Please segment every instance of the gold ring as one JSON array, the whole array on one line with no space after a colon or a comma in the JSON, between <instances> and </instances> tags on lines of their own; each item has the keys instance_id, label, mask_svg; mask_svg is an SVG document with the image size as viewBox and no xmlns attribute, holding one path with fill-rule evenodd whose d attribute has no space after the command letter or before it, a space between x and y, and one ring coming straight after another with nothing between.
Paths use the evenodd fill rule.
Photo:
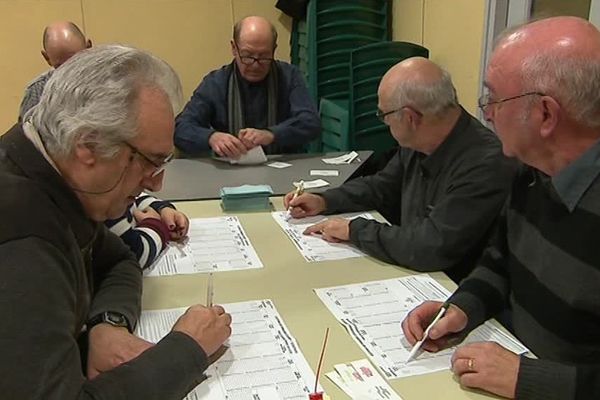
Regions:
<instances>
[{"instance_id":1,"label":"gold ring","mask_svg":"<svg viewBox=\"0 0 600 400\"><path fill-rule=\"evenodd\" d=\"M474 361L471 357L469 360L468 358L468 370L470 371L474 371L474 366L473 368Z\"/></svg>"}]
</instances>

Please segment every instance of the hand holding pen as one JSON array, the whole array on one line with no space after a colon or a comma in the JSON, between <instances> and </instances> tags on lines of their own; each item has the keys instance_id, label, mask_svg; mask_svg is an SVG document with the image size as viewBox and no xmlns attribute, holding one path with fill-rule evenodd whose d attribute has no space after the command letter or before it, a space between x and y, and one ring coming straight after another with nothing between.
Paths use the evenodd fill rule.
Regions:
<instances>
[{"instance_id":1,"label":"hand holding pen","mask_svg":"<svg viewBox=\"0 0 600 400\"><path fill-rule=\"evenodd\" d=\"M286 216L287 215L294 218L302 218L319 214L326 210L326 203L324 198L320 195L309 193L301 193L296 196L296 191L293 192L289 192L284 198L284 206L287 210Z\"/></svg>"},{"instance_id":2,"label":"hand holding pen","mask_svg":"<svg viewBox=\"0 0 600 400\"><path fill-rule=\"evenodd\" d=\"M461 309L454 305L440 302L431 301L427 301L418 306L409 313L402 323L402 328L405 336L409 343L414 346L411 353L415 353L405 362L411 361L418 352L419 348L432 352L436 352L448 345L448 340L456 334L462 331L466 326L468 321L468 317ZM414 349L421 340L422 342L416 350Z\"/></svg>"},{"instance_id":3,"label":"hand holding pen","mask_svg":"<svg viewBox=\"0 0 600 400\"><path fill-rule=\"evenodd\" d=\"M290 201L290 203L294 201L297 197L303 194L304 190L304 182L305 181L301 180L296 187L296 189ZM288 205L285 217L286 220L289 220L292 216L292 206Z\"/></svg>"}]
</instances>

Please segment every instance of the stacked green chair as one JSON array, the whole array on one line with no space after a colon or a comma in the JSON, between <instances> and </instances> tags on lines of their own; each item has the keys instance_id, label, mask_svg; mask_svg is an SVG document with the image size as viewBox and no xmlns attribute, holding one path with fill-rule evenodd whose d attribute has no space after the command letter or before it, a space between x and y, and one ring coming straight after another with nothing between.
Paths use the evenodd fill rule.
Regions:
<instances>
[{"instance_id":1,"label":"stacked green chair","mask_svg":"<svg viewBox=\"0 0 600 400\"><path fill-rule=\"evenodd\" d=\"M294 22L290 41L291 47L291 62L299 67L305 77L310 94L317 103L321 98L348 99L350 73L348 66L350 59L350 52L360 46L390 40L389 11L390 2L386 0L310 0L304 20ZM320 142L309 146L309 151L318 151Z\"/></svg>"},{"instance_id":2,"label":"stacked green chair","mask_svg":"<svg viewBox=\"0 0 600 400\"><path fill-rule=\"evenodd\" d=\"M363 150L372 150L377 153L381 153L395 145L395 141L390 135L387 127L377 119L377 89L381 78L390 67L405 59L416 56L428 57L429 53L426 48L412 43L404 42L380 42L359 47L351 52L350 61L348 66L349 72L348 95L346 99L337 99L323 98L320 102L320 114L323 126L322 137L323 149L330 151Z\"/></svg>"}]
</instances>

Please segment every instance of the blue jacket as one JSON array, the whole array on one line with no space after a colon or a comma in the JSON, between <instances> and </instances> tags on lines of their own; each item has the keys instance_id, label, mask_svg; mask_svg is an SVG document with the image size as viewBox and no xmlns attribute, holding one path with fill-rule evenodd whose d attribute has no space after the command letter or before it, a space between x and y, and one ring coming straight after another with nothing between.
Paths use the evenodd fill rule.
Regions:
<instances>
[{"instance_id":1,"label":"blue jacket","mask_svg":"<svg viewBox=\"0 0 600 400\"><path fill-rule=\"evenodd\" d=\"M300 71L293 65L280 61L276 61L279 79L277 113L277 123L273 126L266 126L266 106L267 102L266 81L256 84L247 83L242 79L245 91L246 126L252 128L267 129L274 133L275 137L274 143L264 148L267 153L288 153L301 152L304 145L320 134L320 121L316 106L310 96ZM194 92L190 100L176 119L175 143L178 148L189 155L200 155L211 150L207 140L214 131L228 132L227 103L227 89L230 72L232 68L230 64L208 74Z\"/></svg>"}]
</instances>

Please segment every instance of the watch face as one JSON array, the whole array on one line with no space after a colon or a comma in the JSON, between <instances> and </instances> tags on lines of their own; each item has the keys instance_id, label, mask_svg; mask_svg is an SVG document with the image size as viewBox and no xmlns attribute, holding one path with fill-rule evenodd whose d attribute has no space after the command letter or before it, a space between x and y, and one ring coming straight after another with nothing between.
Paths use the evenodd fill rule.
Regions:
<instances>
[{"instance_id":1,"label":"watch face","mask_svg":"<svg viewBox=\"0 0 600 400\"><path fill-rule=\"evenodd\" d=\"M127 322L124 316L120 314L112 312L106 312L106 321L114 325L119 326L127 327Z\"/></svg>"}]
</instances>

